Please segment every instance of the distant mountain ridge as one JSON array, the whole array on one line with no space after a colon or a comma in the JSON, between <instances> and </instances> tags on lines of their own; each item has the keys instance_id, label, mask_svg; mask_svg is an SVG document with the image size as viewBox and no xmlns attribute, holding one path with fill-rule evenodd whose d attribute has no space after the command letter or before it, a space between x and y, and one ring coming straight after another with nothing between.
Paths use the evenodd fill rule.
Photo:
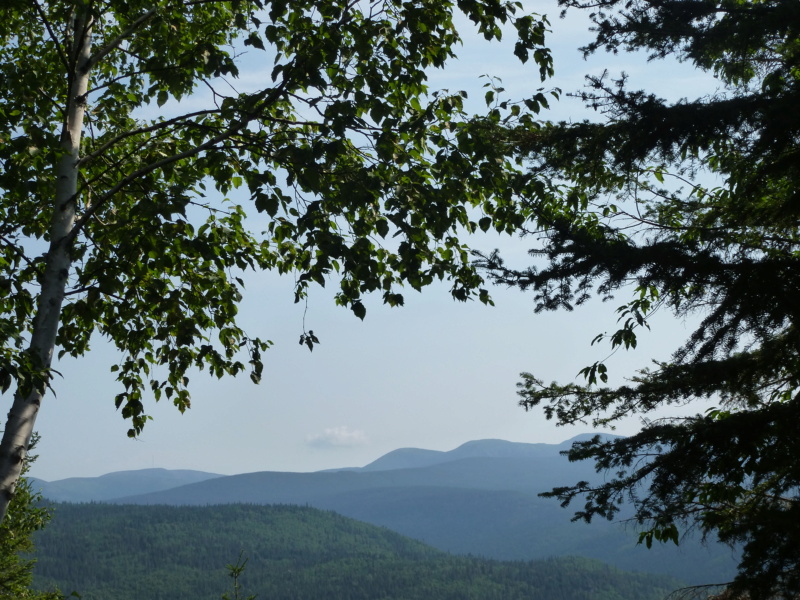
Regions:
<instances>
[{"instance_id":1,"label":"distant mountain ridge","mask_svg":"<svg viewBox=\"0 0 800 600\"><path fill-rule=\"evenodd\" d=\"M363 467L310 473L258 472L223 477L201 472L196 481L180 485L151 490L144 493L114 496L108 487L100 499L89 481L70 480L72 498L78 498L80 485L84 485L84 497L76 501L100 500L122 504L195 506L244 503L305 505L334 511L351 518L391 529L446 551L502 559L530 560L555 556L574 555L603 560L619 568L668 574L693 583L727 580L733 575L734 561L728 548L716 546L710 551L689 539L679 548L663 545L648 551L636 546L636 535L614 523L600 520L589 525L571 522L572 510L561 508L557 501L539 498L538 494L554 487L602 477L590 462L571 463L559 453L569 448L574 440L593 437L588 433L559 444L525 444L494 440L471 441L447 452L408 448L394 451ZM131 472L140 479L148 477L146 472ZM126 474L121 473L106 481L113 483ZM116 492L131 488L128 484L116 487ZM163 472L158 485L166 485ZM44 495L49 498L47 486L42 487ZM63 486L53 488L63 494Z\"/></svg>"},{"instance_id":2,"label":"distant mountain ridge","mask_svg":"<svg viewBox=\"0 0 800 600\"><path fill-rule=\"evenodd\" d=\"M425 467L461 459L481 457L492 458L532 458L549 457L569 449L573 442L593 438L595 434L583 434L558 444L510 442L498 439L490 439L469 441L454 449L449 451L424 450L415 448L401 448L388 453L358 470L365 471L392 470L396 469ZM618 437L607 434L601 434L606 439Z\"/></svg>"},{"instance_id":3,"label":"distant mountain ridge","mask_svg":"<svg viewBox=\"0 0 800 600\"><path fill-rule=\"evenodd\" d=\"M164 491L221 477L238 477L250 474L228 476L196 470L172 470L160 468L149 468L140 470L118 471L95 477L74 477L49 482L38 478L28 478L47 499L62 502L84 502L113 500L132 496ZM469 441L450 451L442 451L413 448L402 448L390 452L363 467L350 467L318 471L313 473L358 472L369 472L421 468L452 462L466 458L557 458L560 452L568 449L574 441L590 438L597 434L583 434L557 444L508 442L504 440L492 439ZM293 473L293 475L311 475L308 473ZM620 437L600 434L606 438ZM284 473L264 471L256 473Z\"/></svg>"},{"instance_id":4,"label":"distant mountain ridge","mask_svg":"<svg viewBox=\"0 0 800 600\"><path fill-rule=\"evenodd\" d=\"M40 490L43 496L51 500L63 502L73 502L104 501L129 495L156 492L220 477L224 475L194 470L169 470L161 468L150 468L139 470L112 472L98 477L76 477L49 482L35 478L29 478L35 489Z\"/></svg>"}]
</instances>

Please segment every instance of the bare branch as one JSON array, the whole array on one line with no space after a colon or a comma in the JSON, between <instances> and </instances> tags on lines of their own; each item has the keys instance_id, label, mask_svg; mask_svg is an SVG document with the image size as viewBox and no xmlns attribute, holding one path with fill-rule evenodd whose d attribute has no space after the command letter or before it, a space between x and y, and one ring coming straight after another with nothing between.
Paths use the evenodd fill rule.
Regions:
<instances>
[{"instance_id":1,"label":"bare branch","mask_svg":"<svg viewBox=\"0 0 800 600\"><path fill-rule=\"evenodd\" d=\"M190 113L148 126L128 131L106 142L98 148L80 159L76 166L79 167L96 158L104 154L109 148L123 140L136 135L158 131L164 129L181 122L196 117L219 113L219 109L208 109Z\"/></svg>"},{"instance_id":2,"label":"bare branch","mask_svg":"<svg viewBox=\"0 0 800 600\"><path fill-rule=\"evenodd\" d=\"M123 41L133 33L144 23L156 14L157 9L154 7L139 17L116 37L90 57L88 63L88 67L95 65L114 49L118 48Z\"/></svg>"},{"instance_id":3,"label":"bare branch","mask_svg":"<svg viewBox=\"0 0 800 600\"><path fill-rule=\"evenodd\" d=\"M64 50L58 38L52 28L51 24L38 1L39 0L31 0L39 16L46 28L51 39L55 44L62 63L66 70L69 71L69 68L67 54Z\"/></svg>"},{"instance_id":4,"label":"bare branch","mask_svg":"<svg viewBox=\"0 0 800 600\"><path fill-rule=\"evenodd\" d=\"M7 245L10 248L23 260L29 265L33 264L33 261L27 257L23 250L22 250L15 244L4 236L0 234L0 241Z\"/></svg>"},{"instance_id":5,"label":"bare branch","mask_svg":"<svg viewBox=\"0 0 800 600\"><path fill-rule=\"evenodd\" d=\"M107 80L102 84L87 90L87 95L103 89L113 83L139 75L148 75L152 73L170 71L174 71L179 68L175 66L173 67L164 67L160 69L152 69L137 71L132 71L116 77Z\"/></svg>"}]
</instances>

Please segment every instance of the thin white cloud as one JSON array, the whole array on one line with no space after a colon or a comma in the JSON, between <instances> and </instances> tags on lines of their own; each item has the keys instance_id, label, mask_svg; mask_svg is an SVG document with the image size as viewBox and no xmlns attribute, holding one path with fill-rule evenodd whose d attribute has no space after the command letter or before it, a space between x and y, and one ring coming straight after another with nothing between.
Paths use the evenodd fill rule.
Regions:
<instances>
[{"instance_id":1,"label":"thin white cloud","mask_svg":"<svg viewBox=\"0 0 800 600\"><path fill-rule=\"evenodd\" d=\"M337 447L350 447L367 445L369 442L367 435L362 430L353 430L346 426L338 426L340 427L326 428L322 433L307 436L306 441L309 445L322 448Z\"/></svg>"}]
</instances>

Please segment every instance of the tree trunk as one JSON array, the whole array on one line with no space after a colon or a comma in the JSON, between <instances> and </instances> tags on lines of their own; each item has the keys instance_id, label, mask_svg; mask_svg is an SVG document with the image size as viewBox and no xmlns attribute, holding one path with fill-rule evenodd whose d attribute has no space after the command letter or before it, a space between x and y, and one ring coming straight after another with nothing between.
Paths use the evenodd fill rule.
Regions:
<instances>
[{"instance_id":1,"label":"tree trunk","mask_svg":"<svg viewBox=\"0 0 800 600\"><path fill-rule=\"evenodd\" d=\"M43 372L44 382L48 380L68 277L72 262L67 236L71 231L75 221L78 181L78 164L91 62L91 34L93 18L79 14L74 21L72 52L66 59L70 67L68 97L61 137L61 146L55 170L55 195L52 211L49 249L46 256L40 294L28 351L32 364ZM4 519L10 501L14 494L33 431L35 421L46 386L38 385L28 391L18 387L7 420L0 445L0 522Z\"/></svg>"}]
</instances>

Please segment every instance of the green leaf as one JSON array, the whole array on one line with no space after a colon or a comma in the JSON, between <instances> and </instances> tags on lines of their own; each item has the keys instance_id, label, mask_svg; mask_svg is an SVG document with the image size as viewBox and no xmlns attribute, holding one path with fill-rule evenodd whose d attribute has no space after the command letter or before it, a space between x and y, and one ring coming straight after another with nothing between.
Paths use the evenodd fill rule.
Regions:
<instances>
[{"instance_id":1,"label":"green leaf","mask_svg":"<svg viewBox=\"0 0 800 600\"><path fill-rule=\"evenodd\" d=\"M261 50L265 50L264 44L258 32L252 31L244 41L244 46L252 46Z\"/></svg>"},{"instance_id":2,"label":"green leaf","mask_svg":"<svg viewBox=\"0 0 800 600\"><path fill-rule=\"evenodd\" d=\"M360 301L356 301L351 305L351 309L355 315L360 319L363 320L366 314L366 309L364 305Z\"/></svg>"}]
</instances>

